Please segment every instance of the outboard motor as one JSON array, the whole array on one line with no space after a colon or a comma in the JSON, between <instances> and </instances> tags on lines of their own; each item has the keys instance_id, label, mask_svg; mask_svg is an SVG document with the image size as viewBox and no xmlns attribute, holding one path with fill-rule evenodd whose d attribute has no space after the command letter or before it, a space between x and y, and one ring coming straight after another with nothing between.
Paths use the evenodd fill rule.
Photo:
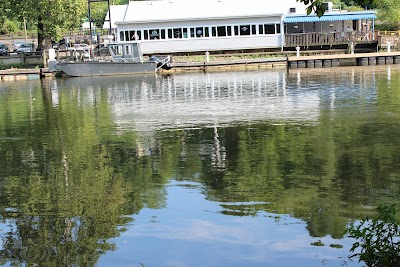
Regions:
<instances>
[{"instance_id":1,"label":"outboard motor","mask_svg":"<svg viewBox=\"0 0 400 267\"><path fill-rule=\"evenodd\" d=\"M172 66L169 61L167 61L163 60L156 56L152 55L149 59L151 61L157 62L157 68L161 68L166 70L170 70L172 67Z\"/></svg>"},{"instance_id":2,"label":"outboard motor","mask_svg":"<svg viewBox=\"0 0 400 267\"><path fill-rule=\"evenodd\" d=\"M172 64L171 66L170 62L168 62L164 64L160 67L163 69L168 70L172 69Z\"/></svg>"}]
</instances>

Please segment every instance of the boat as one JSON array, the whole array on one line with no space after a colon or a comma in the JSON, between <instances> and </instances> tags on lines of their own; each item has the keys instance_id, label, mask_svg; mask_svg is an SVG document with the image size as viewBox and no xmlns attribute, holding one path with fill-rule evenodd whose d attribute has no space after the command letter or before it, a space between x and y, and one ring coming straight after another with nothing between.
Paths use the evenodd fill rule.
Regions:
<instances>
[{"instance_id":1,"label":"boat","mask_svg":"<svg viewBox=\"0 0 400 267\"><path fill-rule=\"evenodd\" d=\"M52 67L53 70L61 72L72 77L95 76L124 75L129 75L139 73L154 73L161 69L171 69L171 56L166 56L162 57L156 56L144 57L140 50L140 43L131 41L127 42L118 42L103 44L107 52L102 49L94 53L87 44L75 44L72 50L73 57L68 59L55 62ZM97 54L99 57L93 57L93 54Z\"/></svg>"}]
</instances>

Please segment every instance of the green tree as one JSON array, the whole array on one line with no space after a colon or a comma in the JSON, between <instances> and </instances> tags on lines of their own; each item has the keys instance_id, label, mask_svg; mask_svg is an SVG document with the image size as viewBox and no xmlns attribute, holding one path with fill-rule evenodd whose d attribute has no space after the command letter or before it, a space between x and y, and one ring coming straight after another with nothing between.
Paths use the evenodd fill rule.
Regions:
<instances>
[{"instance_id":1,"label":"green tree","mask_svg":"<svg viewBox=\"0 0 400 267\"><path fill-rule=\"evenodd\" d=\"M102 28L103 24L103 22L107 14L108 10L108 3L106 2L93 2L90 4L91 20L94 21L96 26ZM129 0L114 0L112 4L115 5L123 5L128 4Z\"/></svg>"},{"instance_id":2,"label":"green tree","mask_svg":"<svg viewBox=\"0 0 400 267\"><path fill-rule=\"evenodd\" d=\"M1 33L6 34L14 33L17 29L18 27L16 22L8 19L5 19L0 30Z\"/></svg>"},{"instance_id":3,"label":"green tree","mask_svg":"<svg viewBox=\"0 0 400 267\"><path fill-rule=\"evenodd\" d=\"M325 12L323 3L327 1L323 0L297 0L297 1L305 4L307 8L307 13L309 14L313 12L314 11L318 16L322 16ZM346 0L348 1L343 1L348 5L355 4L365 8L373 8L375 5L375 0Z\"/></svg>"},{"instance_id":4,"label":"green tree","mask_svg":"<svg viewBox=\"0 0 400 267\"><path fill-rule=\"evenodd\" d=\"M359 261L364 261L369 266L400 266L400 242L397 241L400 236L400 227L398 219L396 215L397 211L395 204L389 205L380 205L376 210L378 214L372 219L366 218L362 220L360 224L355 225L353 224L348 231L350 237L355 238L357 241L352 246L351 250L354 254L350 257L359 257ZM354 253L357 247L362 249L359 253Z\"/></svg>"},{"instance_id":5,"label":"green tree","mask_svg":"<svg viewBox=\"0 0 400 267\"><path fill-rule=\"evenodd\" d=\"M383 22L386 27L384 28L397 29L400 27L400 20L399 22L400 14L400 0L382 0L377 3L378 13L378 19Z\"/></svg>"},{"instance_id":6,"label":"green tree","mask_svg":"<svg viewBox=\"0 0 400 267\"><path fill-rule=\"evenodd\" d=\"M25 18L27 22L37 25L38 37L38 44L39 48L47 48L51 47L51 38L55 38L58 39L63 31L79 28L81 18L86 17L87 11L87 0L3 0L0 9L0 15L4 15L11 19L16 19L21 21Z\"/></svg>"}]
</instances>

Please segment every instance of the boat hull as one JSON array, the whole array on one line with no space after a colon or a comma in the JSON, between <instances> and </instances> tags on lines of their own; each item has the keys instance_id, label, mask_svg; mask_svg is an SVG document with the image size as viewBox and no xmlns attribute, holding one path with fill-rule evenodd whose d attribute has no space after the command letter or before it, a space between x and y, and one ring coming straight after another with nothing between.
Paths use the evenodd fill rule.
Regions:
<instances>
[{"instance_id":1,"label":"boat hull","mask_svg":"<svg viewBox=\"0 0 400 267\"><path fill-rule=\"evenodd\" d=\"M73 77L94 76L126 75L134 74L138 73L152 73L156 72L157 66L157 62L105 62L91 61L93 62L65 62L57 63L57 67L63 72L69 76Z\"/></svg>"}]
</instances>

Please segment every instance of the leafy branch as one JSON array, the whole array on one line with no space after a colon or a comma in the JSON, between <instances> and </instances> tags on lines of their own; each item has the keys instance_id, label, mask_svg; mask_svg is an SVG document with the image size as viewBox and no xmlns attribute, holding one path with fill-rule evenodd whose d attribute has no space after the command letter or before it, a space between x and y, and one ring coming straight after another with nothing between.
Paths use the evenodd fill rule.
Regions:
<instances>
[{"instance_id":1,"label":"leafy branch","mask_svg":"<svg viewBox=\"0 0 400 267\"><path fill-rule=\"evenodd\" d=\"M349 258L359 257L359 261L364 261L367 266L400 266L400 244L399 240L400 236L400 227L396 215L397 213L396 204L390 205L380 205L377 209L377 216L372 219L366 217L357 225L352 225L348 231L349 236L357 240L350 250L353 254ZM355 252L360 248L360 252Z\"/></svg>"}]
</instances>

